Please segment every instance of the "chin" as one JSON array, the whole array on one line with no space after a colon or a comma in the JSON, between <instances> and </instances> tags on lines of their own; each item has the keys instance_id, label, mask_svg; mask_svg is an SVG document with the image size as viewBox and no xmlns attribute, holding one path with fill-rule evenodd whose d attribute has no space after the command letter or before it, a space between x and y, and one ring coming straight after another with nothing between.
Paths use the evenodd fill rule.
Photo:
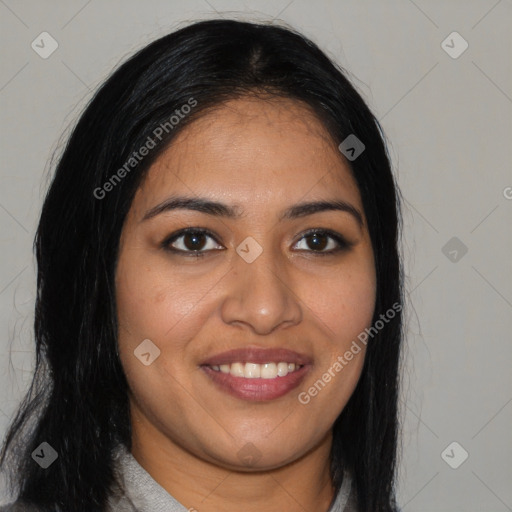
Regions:
<instances>
[{"instance_id":1,"label":"chin","mask_svg":"<svg viewBox=\"0 0 512 512\"><path fill-rule=\"evenodd\" d=\"M288 447L285 440L279 439L273 439L271 443L268 438L263 437L253 438L253 440L246 439L245 443L241 442L231 443L229 450L230 457L226 459L226 452L211 454L217 463L230 470L246 472L257 471L270 471L288 465L299 459L308 452L313 443L308 443L303 448L297 439L292 436L287 436L290 445Z\"/></svg>"}]
</instances>

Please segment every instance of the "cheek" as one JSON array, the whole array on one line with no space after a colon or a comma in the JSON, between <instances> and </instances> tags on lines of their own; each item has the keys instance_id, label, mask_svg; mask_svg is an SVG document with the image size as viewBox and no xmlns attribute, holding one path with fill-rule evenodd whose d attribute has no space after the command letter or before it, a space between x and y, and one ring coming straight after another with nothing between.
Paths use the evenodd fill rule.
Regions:
<instances>
[{"instance_id":1,"label":"cheek","mask_svg":"<svg viewBox=\"0 0 512 512\"><path fill-rule=\"evenodd\" d=\"M116 295L118 315L122 324L139 324L143 328L156 325L155 320L166 307L167 302L176 298L172 296L177 294L177 285L166 276L161 275L151 264L138 259L133 261L128 256L120 260L116 278ZM181 303L175 301L175 306L180 307Z\"/></svg>"},{"instance_id":2,"label":"cheek","mask_svg":"<svg viewBox=\"0 0 512 512\"><path fill-rule=\"evenodd\" d=\"M304 290L308 297L307 302L308 306L319 321L319 324L325 327L326 337L331 340L332 344L339 349L350 343L371 323L373 317L375 305L376 283L374 268L370 265L362 265L357 267L342 269L329 277L315 282L314 286L308 286L309 290Z\"/></svg>"},{"instance_id":3,"label":"cheek","mask_svg":"<svg viewBox=\"0 0 512 512\"><path fill-rule=\"evenodd\" d=\"M174 400L175 393L166 393L164 389L174 389L176 382L174 376L180 381L186 381L188 375L180 365L185 359L188 340L193 339L197 330L199 322L190 321L200 315L200 292L193 287L184 287L177 276L163 271L146 260L144 264L128 261L120 261L116 289L119 324L119 352L123 368L133 394L132 397L147 414L152 415L151 411L158 411L162 400L170 404L177 405ZM136 357L138 346L148 338L160 351L158 357L148 367Z\"/></svg>"},{"instance_id":4,"label":"cheek","mask_svg":"<svg viewBox=\"0 0 512 512\"><path fill-rule=\"evenodd\" d=\"M190 275L182 275L161 262L159 258L140 258L136 255L128 254L120 259L116 279L116 291L117 311L119 322L119 345L121 353L130 354L145 339L151 339L164 354L169 351L178 356L177 358L160 358L159 364L169 364L169 359L180 360L179 356L198 331L210 312L207 294L212 284L210 278L195 278ZM126 358L131 364L131 358Z\"/></svg>"},{"instance_id":5,"label":"cheek","mask_svg":"<svg viewBox=\"0 0 512 512\"><path fill-rule=\"evenodd\" d=\"M123 250L119 259L116 275L116 292L117 312L121 326L128 332L148 337L153 336L160 336L161 332L171 328L176 318L184 315L189 307L190 300L186 297L190 289L184 289L180 284L176 273L165 272L164 266L158 263L160 259L157 255L140 250L136 245L127 245Z\"/></svg>"},{"instance_id":6,"label":"cheek","mask_svg":"<svg viewBox=\"0 0 512 512\"><path fill-rule=\"evenodd\" d=\"M314 293L309 293L308 300L316 325L320 327L325 335L322 343L318 343L317 363L313 373L299 395L298 400L308 413L303 420L304 429L310 428L321 431L330 428L349 400L359 380L364 363L366 346L358 340L358 336L370 325L374 314L376 285L374 269L372 264L360 266L356 265L336 273L334 277L317 282Z\"/></svg>"},{"instance_id":7,"label":"cheek","mask_svg":"<svg viewBox=\"0 0 512 512\"><path fill-rule=\"evenodd\" d=\"M344 282L337 290L333 290L332 295L333 300L328 307L326 303L324 308L319 314L323 315L327 324L336 335L338 340L346 342L356 338L364 329L370 325L373 316L375 303L375 288L372 282L362 279L358 279L352 282ZM334 303L338 307L333 307Z\"/></svg>"}]
</instances>

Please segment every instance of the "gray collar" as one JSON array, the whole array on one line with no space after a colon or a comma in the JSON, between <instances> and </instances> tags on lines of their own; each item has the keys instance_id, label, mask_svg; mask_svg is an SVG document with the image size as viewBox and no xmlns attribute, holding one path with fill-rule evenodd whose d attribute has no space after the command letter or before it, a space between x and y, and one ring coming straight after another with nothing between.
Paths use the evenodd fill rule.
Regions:
<instances>
[{"instance_id":1,"label":"gray collar","mask_svg":"<svg viewBox=\"0 0 512 512\"><path fill-rule=\"evenodd\" d=\"M195 509L188 509L174 498L149 475L124 446L120 446L114 456L118 487L109 500L109 505L112 512L188 512ZM348 512L346 506L349 499L351 487L351 477L346 473L342 485L336 498L328 512Z\"/></svg>"}]
</instances>

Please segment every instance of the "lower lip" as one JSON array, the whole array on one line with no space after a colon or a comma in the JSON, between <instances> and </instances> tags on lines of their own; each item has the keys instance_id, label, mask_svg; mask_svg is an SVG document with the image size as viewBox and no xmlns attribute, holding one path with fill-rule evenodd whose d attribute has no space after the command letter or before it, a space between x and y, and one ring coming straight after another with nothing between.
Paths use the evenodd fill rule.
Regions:
<instances>
[{"instance_id":1,"label":"lower lip","mask_svg":"<svg viewBox=\"0 0 512 512\"><path fill-rule=\"evenodd\" d=\"M254 378L252 379L237 377L214 370L208 366L202 366L201 368L205 373L220 389L237 398L249 401L268 401L276 399L287 394L300 385L309 369L309 365L305 365L297 370L282 377L277 377L273 379Z\"/></svg>"}]
</instances>

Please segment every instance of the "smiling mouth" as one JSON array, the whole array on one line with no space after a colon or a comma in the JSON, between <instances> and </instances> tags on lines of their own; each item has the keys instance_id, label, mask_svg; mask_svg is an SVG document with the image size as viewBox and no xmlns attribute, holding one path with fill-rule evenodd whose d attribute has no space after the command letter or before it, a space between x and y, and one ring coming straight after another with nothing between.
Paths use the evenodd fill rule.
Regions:
<instances>
[{"instance_id":1,"label":"smiling mouth","mask_svg":"<svg viewBox=\"0 0 512 512\"><path fill-rule=\"evenodd\" d=\"M283 397L299 386L311 369L310 364L300 365L295 363L277 362L266 363L236 362L231 364L215 365L203 365L199 367L217 389L235 398L252 402L267 402Z\"/></svg>"},{"instance_id":2,"label":"smiling mouth","mask_svg":"<svg viewBox=\"0 0 512 512\"><path fill-rule=\"evenodd\" d=\"M227 394L242 400L260 402L274 400L289 393L301 383L312 368L313 360L310 356L282 348L265 348L254 346L248 346L244 348L235 349L213 356L203 361L199 367L217 389Z\"/></svg>"},{"instance_id":3,"label":"smiling mouth","mask_svg":"<svg viewBox=\"0 0 512 512\"><path fill-rule=\"evenodd\" d=\"M211 370L236 377L248 379L274 379L286 377L287 375L297 371L305 365L285 362L284 361L279 363L271 362L262 364L250 362L235 362L230 364L214 365L210 366Z\"/></svg>"}]
</instances>

